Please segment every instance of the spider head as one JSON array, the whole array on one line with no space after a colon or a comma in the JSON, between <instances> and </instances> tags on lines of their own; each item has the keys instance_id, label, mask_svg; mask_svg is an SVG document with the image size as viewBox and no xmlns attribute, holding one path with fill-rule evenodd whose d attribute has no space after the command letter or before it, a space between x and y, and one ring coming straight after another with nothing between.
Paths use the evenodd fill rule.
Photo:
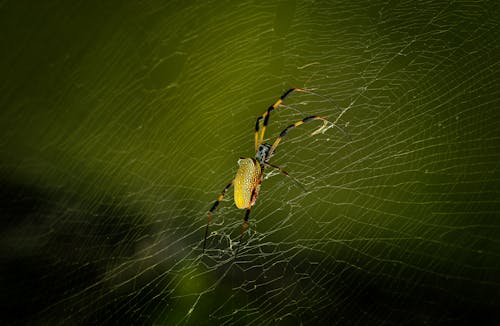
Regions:
<instances>
[{"instance_id":1,"label":"spider head","mask_svg":"<svg viewBox=\"0 0 500 326\"><path fill-rule=\"evenodd\" d=\"M258 149L256 153L255 157L258 162L262 164L266 162L272 157L274 153L270 155L269 154L270 148L271 150L271 145L266 143L262 143L264 144L259 145Z\"/></svg>"}]
</instances>

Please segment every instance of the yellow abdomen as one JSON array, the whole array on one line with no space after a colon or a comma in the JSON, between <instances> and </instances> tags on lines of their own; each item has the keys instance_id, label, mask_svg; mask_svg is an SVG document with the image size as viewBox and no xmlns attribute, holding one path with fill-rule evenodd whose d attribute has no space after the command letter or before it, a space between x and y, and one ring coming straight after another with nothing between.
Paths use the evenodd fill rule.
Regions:
<instances>
[{"instance_id":1,"label":"yellow abdomen","mask_svg":"<svg viewBox=\"0 0 500 326\"><path fill-rule=\"evenodd\" d=\"M254 204L252 201L252 192L257 186L259 182L260 174L260 166L254 159L250 158L247 158L238 160L239 167L234 180L234 199L236 206L240 209L245 209Z\"/></svg>"}]
</instances>

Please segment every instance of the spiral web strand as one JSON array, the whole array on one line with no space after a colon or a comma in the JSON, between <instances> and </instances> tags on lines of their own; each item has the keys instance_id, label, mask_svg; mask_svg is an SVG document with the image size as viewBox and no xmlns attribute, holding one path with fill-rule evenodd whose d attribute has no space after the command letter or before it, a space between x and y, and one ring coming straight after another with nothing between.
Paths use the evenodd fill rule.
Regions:
<instances>
[{"instance_id":1,"label":"spiral web strand","mask_svg":"<svg viewBox=\"0 0 500 326\"><path fill-rule=\"evenodd\" d=\"M50 10L25 14L41 25L43 13L59 23L58 33L73 32L80 25L88 26L85 33L68 36L70 46L60 50L64 55L38 59L31 68L41 69L43 77L31 77L21 52L5 52L5 73L26 73L22 83L2 82L1 119L4 136L0 144L4 207L7 216L22 216L5 225L2 235L3 258L6 276L12 307L21 302L32 309L19 320L5 320L9 323L117 324L215 324L219 325L308 324L431 324L495 320L500 303L499 174L500 150L499 9L497 3L482 4L477 2L369 4L290 1L278 4L257 2L177 4L158 2L138 3L96 10L81 2L71 9L55 6ZM254 157L254 121L289 87L302 87L318 94L295 93L272 113L265 141L272 142L286 126L309 115L323 115L349 134L351 140L335 127L322 129L321 122L312 122L292 130L280 144L271 162L289 172L307 191L273 169L267 169L257 203L253 208L242 243L238 244L245 210L237 210L230 190L213 215L204 254L202 250L207 210L236 172L238 157ZM27 36L30 48L45 48L49 33L38 29ZM99 22L99 33L87 33L97 24L78 19L81 12ZM27 277L19 271L31 270Z\"/></svg>"}]
</instances>

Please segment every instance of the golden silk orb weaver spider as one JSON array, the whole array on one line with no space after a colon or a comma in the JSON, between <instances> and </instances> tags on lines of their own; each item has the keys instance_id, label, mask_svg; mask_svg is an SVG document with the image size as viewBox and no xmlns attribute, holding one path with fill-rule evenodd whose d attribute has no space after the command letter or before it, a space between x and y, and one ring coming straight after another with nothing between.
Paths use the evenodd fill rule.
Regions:
<instances>
[{"instance_id":1,"label":"golden silk orb weaver spider","mask_svg":"<svg viewBox=\"0 0 500 326\"><path fill-rule=\"evenodd\" d=\"M290 178L300 185L297 181L281 168L268 162L273 155L276 148L280 142L287 134L290 130L303 124L315 120L322 120L324 124L321 128L314 132L313 135L318 133L326 127L328 123L338 128L345 134L348 135L343 129L323 117L315 115L306 117L288 126L281 132L272 145L264 142L264 135L269 122L271 112L279 107L283 106L283 102L287 96L294 92L304 92L322 96L306 89L300 88L292 88L288 90L256 120L255 129L255 158L239 158L238 163L239 167L233 180L228 183L209 210L205 232L203 247L204 254L209 227L213 213L223 199L228 189L234 185L234 200L235 204L238 209L246 209L239 243L235 255L238 253L239 247L248 224L249 217L252 206L255 205L263 178L265 167L270 167L275 169L280 173ZM260 125L263 119L262 128L261 130Z\"/></svg>"}]
</instances>

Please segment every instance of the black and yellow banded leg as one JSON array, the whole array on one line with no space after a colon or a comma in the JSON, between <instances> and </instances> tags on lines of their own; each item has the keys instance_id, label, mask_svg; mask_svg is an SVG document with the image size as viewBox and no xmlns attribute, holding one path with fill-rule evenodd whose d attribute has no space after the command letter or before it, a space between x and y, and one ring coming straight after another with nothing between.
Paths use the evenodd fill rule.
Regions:
<instances>
[{"instance_id":1,"label":"black and yellow banded leg","mask_svg":"<svg viewBox=\"0 0 500 326\"><path fill-rule=\"evenodd\" d=\"M285 137L290 130L294 128L310 121L317 120L321 120L325 122L326 123L333 123L326 119L322 117L318 116L310 116L301 120L294 123L294 124L290 125L281 132L279 136L274 142L269 152L268 156L271 156L278 145L280 143L281 139Z\"/></svg>"},{"instance_id":2,"label":"black and yellow banded leg","mask_svg":"<svg viewBox=\"0 0 500 326\"><path fill-rule=\"evenodd\" d=\"M232 185L234 181L233 179L224 189L218 197L211 208L208 213L207 223L205 233L203 247L203 252L204 254L206 242L208 234L208 230L211 220L212 214L215 210L224 197L224 196L227 191Z\"/></svg>"},{"instance_id":3,"label":"black and yellow banded leg","mask_svg":"<svg viewBox=\"0 0 500 326\"><path fill-rule=\"evenodd\" d=\"M297 179L292 176L287 172L280 167L267 162L266 161L265 165L273 168L277 170L278 170L278 172L288 177L296 183L296 185L300 187L304 192L308 192L308 191L303 184L300 183Z\"/></svg>"},{"instance_id":4,"label":"black and yellow banded leg","mask_svg":"<svg viewBox=\"0 0 500 326\"><path fill-rule=\"evenodd\" d=\"M246 211L245 214L244 221L242 227L241 233L239 241L235 254L234 259L236 259L236 257L239 251L240 246L241 248L242 239L243 241L243 236L246 230L248 225L248 221L251 209L251 206L249 206Z\"/></svg>"},{"instance_id":5,"label":"black and yellow banded leg","mask_svg":"<svg viewBox=\"0 0 500 326\"><path fill-rule=\"evenodd\" d=\"M245 213L244 220L242 227L240 238L235 254L234 259L236 259L236 257L239 251L243 238L243 236L247 228L248 224L249 217L252 205L253 202L254 204L256 200L258 195L258 191L263 179L261 174L261 177L257 186L252 190L251 201L249 202Z\"/></svg>"},{"instance_id":6,"label":"black and yellow banded leg","mask_svg":"<svg viewBox=\"0 0 500 326\"><path fill-rule=\"evenodd\" d=\"M265 131L269 122L270 113L275 109L280 106L284 99L293 92L296 91L305 91L301 88L290 88L272 105L271 105L263 115L257 118L255 128L255 150L257 151L258 150L258 146L263 142L264 136ZM260 136L260 141L259 138L259 134L260 122L263 118L264 119L262 129Z\"/></svg>"}]
</instances>

